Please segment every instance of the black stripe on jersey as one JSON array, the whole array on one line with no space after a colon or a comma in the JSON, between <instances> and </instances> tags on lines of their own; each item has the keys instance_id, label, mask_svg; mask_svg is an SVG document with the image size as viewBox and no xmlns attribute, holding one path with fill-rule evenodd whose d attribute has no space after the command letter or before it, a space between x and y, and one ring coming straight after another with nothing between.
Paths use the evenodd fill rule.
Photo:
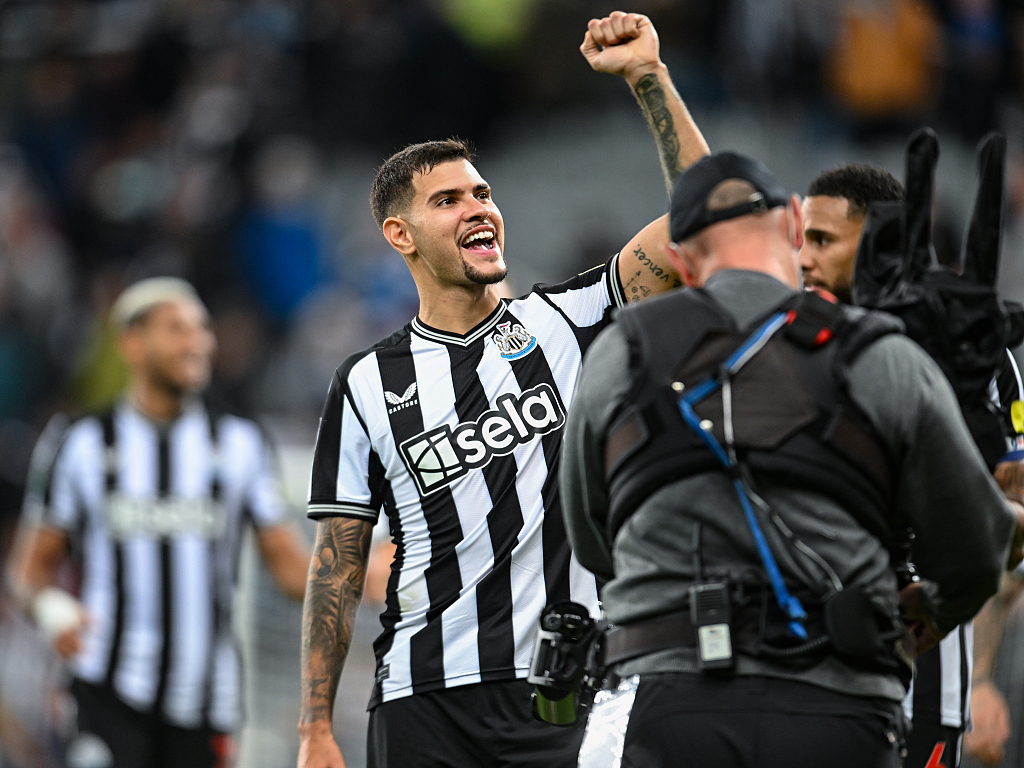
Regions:
<instances>
[{"instance_id":1,"label":"black stripe on jersey","mask_svg":"<svg viewBox=\"0 0 1024 768\"><path fill-rule=\"evenodd\" d=\"M959 705L960 715L960 727L965 729L966 723L967 702L972 670L971 667L972 660L968 655L968 646L966 640L966 627L962 623L958 628L960 646L959 647L959 671L961 684Z\"/></svg>"},{"instance_id":2,"label":"black stripe on jersey","mask_svg":"<svg viewBox=\"0 0 1024 768\"><path fill-rule=\"evenodd\" d=\"M400 518L390 482L384 480L382 488L382 494L384 509L389 521L389 529L396 548L387 587L385 602L385 609L379 618L384 631L375 640L373 645L376 659L376 669L380 671L385 657L391 651L395 634L395 627L401 616L401 610L397 596L400 577L405 557L405 545ZM382 681L375 678L368 709L372 710L383 700ZM374 452L371 456L371 463L375 458L379 464L379 459Z\"/></svg>"},{"instance_id":3,"label":"black stripe on jersey","mask_svg":"<svg viewBox=\"0 0 1024 768\"><path fill-rule=\"evenodd\" d=\"M559 429L541 436L547 472L542 489L544 516L542 531L542 548L547 602L570 599L570 579L569 575L570 553L562 515L558 485L558 468L563 430ZM510 362L521 391L542 383L548 384L557 397L558 387L542 349L537 349L530 354Z\"/></svg>"},{"instance_id":4,"label":"black stripe on jersey","mask_svg":"<svg viewBox=\"0 0 1024 768\"><path fill-rule=\"evenodd\" d=\"M482 681L508 678L509 671L514 669L515 661L511 575L511 555L524 521L516 486L517 464L513 453L495 457L481 469L491 500L491 508L487 516L488 529L494 556L494 566L480 581L476 588L479 633L478 646ZM477 372L484 350L485 340L481 339L469 348L449 347L456 410L460 424L475 421L491 407L486 393Z\"/></svg>"},{"instance_id":5,"label":"black stripe on jersey","mask_svg":"<svg viewBox=\"0 0 1024 768\"><path fill-rule=\"evenodd\" d=\"M920 722L926 720L938 723L941 718L941 701L942 697L941 682L942 671L940 646L937 645L927 651L916 659L913 686L913 720Z\"/></svg>"},{"instance_id":6,"label":"black stripe on jersey","mask_svg":"<svg viewBox=\"0 0 1024 768\"><path fill-rule=\"evenodd\" d=\"M170 540L165 537L160 542L161 617L163 642L160 656L157 689L154 706L154 712L162 712L170 670L173 636L173 602L171 548ZM171 481L169 436L167 430L160 430L158 444L158 498L165 498L169 495Z\"/></svg>"},{"instance_id":7,"label":"black stripe on jersey","mask_svg":"<svg viewBox=\"0 0 1024 768\"><path fill-rule=\"evenodd\" d=\"M213 694L213 673L215 660L216 641L224 627L222 614L225 610L221 603L219 586L220 576L216 571L218 548L221 544L214 538L208 543L210 569L209 580L211 615L209 642L206 661L201 716L204 725L209 728ZM221 466L222 458L219 451L218 431L219 419L208 409L210 449L213 460L210 481L210 497L215 503L220 501L222 495Z\"/></svg>"},{"instance_id":8,"label":"black stripe on jersey","mask_svg":"<svg viewBox=\"0 0 1024 768\"><path fill-rule=\"evenodd\" d=\"M444 677L442 625L440 619L442 612L457 599L463 585L455 546L464 538L451 490L447 487L420 499L431 542L431 562L424 573L430 604L426 613L427 625L410 639L410 655L413 692L425 684L435 684ZM416 380L410 336L404 333L391 347L377 351L377 360L384 391L403 392ZM395 410L388 415L396 450L402 442L424 432L422 412L418 405Z\"/></svg>"},{"instance_id":9,"label":"black stripe on jersey","mask_svg":"<svg viewBox=\"0 0 1024 768\"><path fill-rule=\"evenodd\" d=\"M124 552L121 540L113 540L115 594L116 601L114 619L111 635L111 645L106 677L106 685L113 687L115 675L120 659L122 636L124 630L126 597ZM119 476L117 464L113 459L117 454L115 422L113 408L99 415L104 449L104 483L105 493L107 497L117 489Z\"/></svg>"},{"instance_id":10,"label":"black stripe on jersey","mask_svg":"<svg viewBox=\"0 0 1024 768\"><path fill-rule=\"evenodd\" d=\"M337 371L332 380L321 417L311 476L311 503L322 502L334 503L337 486L344 390L344 385Z\"/></svg>"}]
</instances>

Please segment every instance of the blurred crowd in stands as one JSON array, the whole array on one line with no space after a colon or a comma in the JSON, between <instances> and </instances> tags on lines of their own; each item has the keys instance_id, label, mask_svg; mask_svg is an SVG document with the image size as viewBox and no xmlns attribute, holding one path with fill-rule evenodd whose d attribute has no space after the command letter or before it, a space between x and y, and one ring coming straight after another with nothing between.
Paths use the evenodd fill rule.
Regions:
<instances>
[{"instance_id":1,"label":"blurred crowd in stands","mask_svg":"<svg viewBox=\"0 0 1024 768\"><path fill-rule=\"evenodd\" d=\"M993 126L1008 128L1012 154L1024 154L1024 0L637 0L626 4L601 0L11 0L0 5L0 554L19 508L31 446L48 417L57 410L78 412L110 403L125 381L105 319L111 300L131 281L163 273L192 280L211 309L219 346L213 395L238 410L317 412L332 369L347 355L408 320L416 310L415 289L398 256L343 229L337 206L369 214L365 197L337 200L331 193L337 153L364 153L377 162L407 142L460 134L485 149L505 120L624 99L619 84L593 75L576 50L588 20L618 7L651 15L663 40L663 55L684 98L697 110L725 110L739 105L790 126L806 140L900 138L922 123L936 124L972 143ZM1010 193L1015 210L1024 209L1023 186Z\"/></svg>"}]
</instances>

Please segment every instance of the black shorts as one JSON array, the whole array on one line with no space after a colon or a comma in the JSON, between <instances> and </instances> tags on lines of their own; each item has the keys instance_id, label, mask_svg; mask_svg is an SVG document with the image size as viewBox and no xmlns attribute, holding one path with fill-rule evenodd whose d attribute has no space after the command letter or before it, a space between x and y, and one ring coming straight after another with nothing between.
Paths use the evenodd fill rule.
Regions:
<instances>
[{"instance_id":1,"label":"black shorts","mask_svg":"<svg viewBox=\"0 0 1024 768\"><path fill-rule=\"evenodd\" d=\"M960 765L962 733L960 729L942 725L934 719L915 718L912 728L907 738L907 754L903 764L904 768L956 768Z\"/></svg>"},{"instance_id":2,"label":"black shorts","mask_svg":"<svg viewBox=\"0 0 1024 768\"><path fill-rule=\"evenodd\" d=\"M744 768L898 768L903 716L898 702L852 697L811 685L764 677L738 677L721 679L686 673L660 673L640 676L640 682L626 728L621 768L706 768L722 766Z\"/></svg>"},{"instance_id":3,"label":"black shorts","mask_svg":"<svg viewBox=\"0 0 1024 768\"><path fill-rule=\"evenodd\" d=\"M473 684L413 695L380 704L370 714L368 731L367 768L496 768L516 766L539 768L575 768L583 734L583 727L559 727L536 721L531 712L531 686L524 681Z\"/></svg>"},{"instance_id":4,"label":"black shorts","mask_svg":"<svg viewBox=\"0 0 1024 768\"><path fill-rule=\"evenodd\" d=\"M96 768L221 768L228 764L235 748L230 735L204 727L194 729L177 727L166 722L156 715L139 712L118 699L109 689L76 680L70 686L78 707L78 735L68 749L67 768L85 765Z\"/></svg>"}]
</instances>

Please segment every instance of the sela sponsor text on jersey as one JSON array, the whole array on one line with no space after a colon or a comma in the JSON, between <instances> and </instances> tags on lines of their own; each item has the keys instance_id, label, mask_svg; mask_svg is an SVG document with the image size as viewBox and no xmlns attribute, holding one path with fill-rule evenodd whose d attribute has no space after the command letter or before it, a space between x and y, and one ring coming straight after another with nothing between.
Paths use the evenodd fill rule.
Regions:
<instances>
[{"instance_id":1,"label":"sela sponsor text on jersey","mask_svg":"<svg viewBox=\"0 0 1024 768\"><path fill-rule=\"evenodd\" d=\"M475 420L458 424L454 429L445 424L417 435L403 442L400 447L403 459L421 494L425 496L451 484L471 470L487 465L496 456L503 456L538 436L560 429L565 423L565 408L554 389L548 383L542 383L517 395L507 392L496 399L495 408L487 411Z\"/></svg>"}]
</instances>

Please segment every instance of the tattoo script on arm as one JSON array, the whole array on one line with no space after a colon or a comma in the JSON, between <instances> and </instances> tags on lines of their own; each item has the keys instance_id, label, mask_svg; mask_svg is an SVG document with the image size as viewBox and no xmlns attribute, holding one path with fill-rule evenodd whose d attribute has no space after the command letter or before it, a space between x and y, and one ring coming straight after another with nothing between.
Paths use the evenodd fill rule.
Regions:
<instances>
[{"instance_id":1,"label":"tattoo script on arm","mask_svg":"<svg viewBox=\"0 0 1024 768\"><path fill-rule=\"evenodd\" d=\"M623 287L627 302L631 303L636 302L650 295L652 291L641 279L646 271L657 280L673 287L679 287L682 283L676 276L655 262L646 254L641 246L637 246L632 252L640 266Z\"/></svg>"},{"instance_id":2,"label":"tattoo script on arm","mask_svg":"<svg viewBox=\"0 0 1024 768\"><path fill-rule=\"evenodd\" d=\"M670 191L673 182L683 169L680 163L680 144L673 118L667 104L666 92L657 75L652 72L641 77L634 86L634 91L643 111L645 117L655 137L666 183Z\"/></svg>"},{"instance_id":3,"label":"tattoo script on arm","mask_svg":"<svg viewBox=\"0 0 1024 768\"><path fill-rule=\"evenodd\" d=\"M355 617L363 590L372 534L372 525L365 521L347 518L328 518L320 521L309 572L303 615L302 638L302 698L300 723L308 723L318 720L330 720L333 705L344 662L350 648Z\"/></svg>"}]
</instances>

